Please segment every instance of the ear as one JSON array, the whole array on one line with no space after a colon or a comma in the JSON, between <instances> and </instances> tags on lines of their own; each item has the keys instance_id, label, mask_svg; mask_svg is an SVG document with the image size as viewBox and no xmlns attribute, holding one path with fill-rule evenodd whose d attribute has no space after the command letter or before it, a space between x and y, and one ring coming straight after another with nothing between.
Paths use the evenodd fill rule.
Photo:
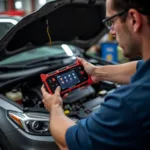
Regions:
<instances>
[{"instance_id":1,"label":"ear","mask_svg":"<svg viewBox=\"0 0 150 150\"><path fill-rule=\"evenodd\" d=\"M132 27L134 32L138 32L140 30L142 23L142 15L135 9L130 9L128 12L128 14L130 18L130 23Z\"/></svg>"}]
</instances>

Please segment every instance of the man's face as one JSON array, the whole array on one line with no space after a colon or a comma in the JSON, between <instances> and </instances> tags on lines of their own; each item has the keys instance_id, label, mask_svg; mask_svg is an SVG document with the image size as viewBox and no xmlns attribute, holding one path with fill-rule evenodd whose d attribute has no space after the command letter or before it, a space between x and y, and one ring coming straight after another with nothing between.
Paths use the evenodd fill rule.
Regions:
<instances>
[{"instance_id":1,"label":"man's face","mask_svg":"<svg viewBox=\"0 0 150 150\"><path fill-rule=\"evenodd\" d=\"M119 16L119 15L113 18L112 17L111 23L112 21L112 26L110 30L110 33L114 36L115 36L117 41L119 45L123 50L124 56L127 57L131 58L132 57L139 56L141 54L140 49L139 41L135 34L132 30L132 28L130 28L130 24L128 18L128 11L124 13L126 13L127 17L125 21L122 21L121 18L123 16ZM110 17L116 14L121 13L116 11L112 9L112 4L113 0L106 0L106 17Z\"/></svg>"}]
</instances>

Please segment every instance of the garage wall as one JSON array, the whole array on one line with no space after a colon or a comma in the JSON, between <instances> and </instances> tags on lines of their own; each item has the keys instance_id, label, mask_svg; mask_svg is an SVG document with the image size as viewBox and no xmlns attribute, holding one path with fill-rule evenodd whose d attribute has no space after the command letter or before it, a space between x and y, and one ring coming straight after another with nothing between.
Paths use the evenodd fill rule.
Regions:
<instances>
[{"instance_id":1,"label":"garage wall","mask_svg":"<svg viewBox=\"0 0 150 150\"><path fill-rule=\"evenodd\" d=\"M8 1L4 0L0 0L0 12L1 12L5 11L6 7L6 2Z\"/></svg>"}]
</instances>

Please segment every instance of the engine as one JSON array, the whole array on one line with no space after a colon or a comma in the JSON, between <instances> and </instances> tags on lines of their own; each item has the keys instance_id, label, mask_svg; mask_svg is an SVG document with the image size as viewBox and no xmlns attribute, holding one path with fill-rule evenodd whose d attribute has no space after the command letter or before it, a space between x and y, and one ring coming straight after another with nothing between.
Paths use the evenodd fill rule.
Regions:
<instances>
[{"instance_id":1,"label":"engine","mask_svg":"<svg viewBox=\"0 0 150 150\"><path fill-rule=\"evenodd\" d=\"M63 99L63 103L64 113L74 119L79 119L84 118L90 115L90 113L97 110L100 106L101 102L103 102L105 97L108 93L113 91L114 89L118 87L118 85L114 83L108 82L101 82L87 87L83 89L77 89L68 94L70 95L65 99ZM33 83L31 79L30 81L26 81L23 83L16 86L11 90L4 93L4 94L7 98L12 100L21 105L25 108L37 108L37 109L41 108L45 109L42 102L42 96L40 88L41 88L42 83L38 84L37 85L38 82Z\"/></svg>"}]
</instances>

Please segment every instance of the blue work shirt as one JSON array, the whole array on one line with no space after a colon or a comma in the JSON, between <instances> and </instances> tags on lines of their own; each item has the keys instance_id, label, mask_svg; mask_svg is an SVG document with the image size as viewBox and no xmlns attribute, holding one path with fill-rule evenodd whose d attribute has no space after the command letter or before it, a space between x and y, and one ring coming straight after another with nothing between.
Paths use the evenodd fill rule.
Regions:
<instances>
[{"instance_id":1,"label":"blue work shirt","mask_svg":"<svg viewBox=\"0 0 150 150\"><path fill-rule=\"evenodd\" d=\"M150 150L150 60L145 62L140 60L137 65L137 70L135 74L131 79L130 84L121 87L117 89L106 97L104 102L101 105L100 109L96 112L95 112L87 118L80 121L79 120L79 124L73 126L68 129L66 133L66 140L69 150Z\"/></svg>"}]
</instances>

